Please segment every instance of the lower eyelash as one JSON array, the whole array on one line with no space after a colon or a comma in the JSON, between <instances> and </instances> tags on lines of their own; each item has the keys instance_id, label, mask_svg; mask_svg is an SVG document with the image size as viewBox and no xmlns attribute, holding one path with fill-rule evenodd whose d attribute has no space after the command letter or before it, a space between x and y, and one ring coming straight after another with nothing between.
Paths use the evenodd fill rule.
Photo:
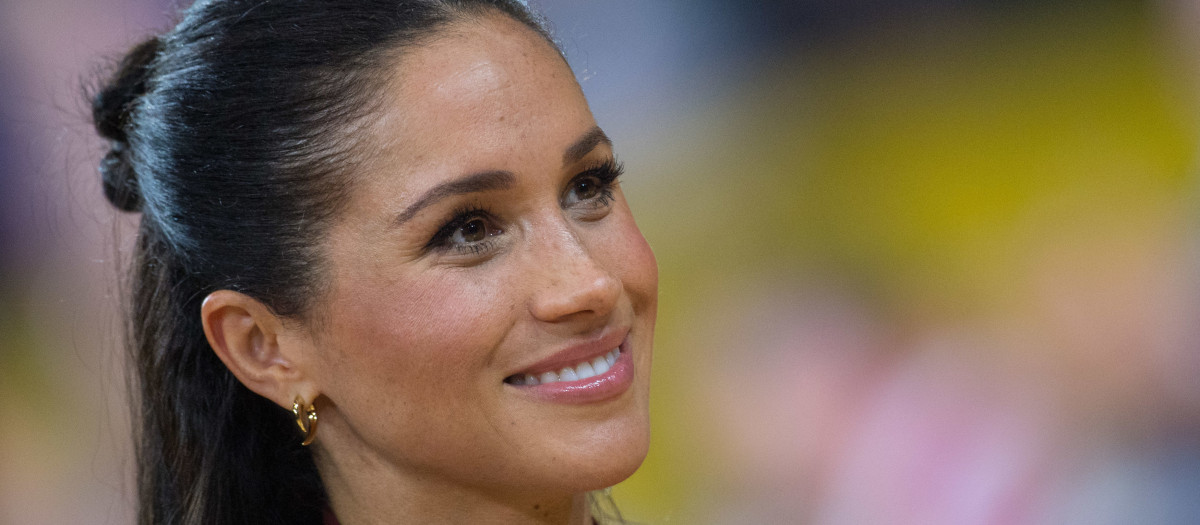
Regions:
<instances>
[{"instance_id":1,"label":"lower eyelash","mask_svg":"<svg viewBox=\"0 0 1200 525\"><path fill-rule=\"evenodd\" d=\"M448 242L457 230L471 219L478 217L491 218L491 213L477 205L467 205L453 212L450 219L435 233L426 245L426 250L445 249L451 250L460 255L475 255L494 249L495 241L491 238L475 243L461 245ZM611 158L581 172L577 177L588 176L595 177L601 186L599 195L590 200L595 208L605 208L612 204L615 198L614 188L617 180L624 172L623 163Z\"/></svg>"},{"instance_id":2,"label":"lower eyelash","mask_svg":"<svg viewBox=\"0 0 1200 525\"><path fill-rule=\"evenodd\" d=\"M599 164L580 172L573 180L578 180L584 177L594 177L600 185L599 195L590 199L590 206L598 208L608 207L615 197L614 188L617 184L617 180L624 172L623 164L609 157Z\"/></svg>"},{"instance_id":3,"label":"lower eyelash","mask_svg":"<svg viewBox=\"0 0 1200 525\"><path fill-rule=\"evenodd\" d=\"M613 189L613 181L609 181L600 191L600 195L595 200L599 208L600 207L607 207L612 203L615 196Z\"/></svg>"},{"instance_id":4,"label":"lower eyelash","mask_svg":"<svg viewBox=\"0 0 1200 525\"><path fill-rule=\"evenodd\" d=\"M474 255L491 250L494 246L494 241L491 239L487 239L479 242L465 245L457 245L449 246L449 248L454 250L457 255Z\"/></svg>"},{"instance_id":5,"label":"lower eyelash","mask_svg":"<svg viewBox=\"0 0 1200 525\"><path fill-rule=\"evenodd\" d=\"M426 245L426 249L435 249L441 247L448 247L448 241L454 234L456 230L464 225L471 219L477 217L491 217L490 213L481 207L472 205L463 207L458 209L451 214L452 218L445 222L443 226L434 234Z\"/></svg>"}]
</instances>

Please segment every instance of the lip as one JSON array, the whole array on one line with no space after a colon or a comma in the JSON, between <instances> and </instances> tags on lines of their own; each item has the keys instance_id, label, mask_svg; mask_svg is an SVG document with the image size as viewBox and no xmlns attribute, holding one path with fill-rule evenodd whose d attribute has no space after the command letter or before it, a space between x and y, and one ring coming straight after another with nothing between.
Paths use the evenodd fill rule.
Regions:
<instances>
[{"instance_id":1,"label":"lip","mask_svg":"<svg viewBox=\"0 0 1200 525\"><path fill-rule=\"evenodd\" d=\"M589 378L573 381L561 381L547 384L529 385L516 385L505 382L506 386L543 400L557 403L578 404L598 402L618 396L628 390L633 381L634 371L631 347L628 336L628 330L612 330L605 333L595 340L567 348L517 373L535 375L548 371L553 371L601 356L615 348L620 348L620 355L607 372Z\"/></svg>"}]
</instances>

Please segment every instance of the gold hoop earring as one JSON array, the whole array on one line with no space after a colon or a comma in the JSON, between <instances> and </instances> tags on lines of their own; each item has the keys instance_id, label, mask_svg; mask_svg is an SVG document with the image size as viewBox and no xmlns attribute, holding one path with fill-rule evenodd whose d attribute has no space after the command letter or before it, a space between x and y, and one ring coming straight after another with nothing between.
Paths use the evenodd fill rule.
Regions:
<instances>
[{"instance_id":1,"label":"gold hoop earring","mask_svg":"<svg viewBox=\"0 0 1200 525\"><path fill-rule=\"evenodd\" d=\"M315 406L311 404L306 405L303 397L297 395L294 401L293 408L293 413L296 419L297 424L304 436L302 443L303 447L311 444L315 438L318 419Z\"/></svg>"}]
</instances>

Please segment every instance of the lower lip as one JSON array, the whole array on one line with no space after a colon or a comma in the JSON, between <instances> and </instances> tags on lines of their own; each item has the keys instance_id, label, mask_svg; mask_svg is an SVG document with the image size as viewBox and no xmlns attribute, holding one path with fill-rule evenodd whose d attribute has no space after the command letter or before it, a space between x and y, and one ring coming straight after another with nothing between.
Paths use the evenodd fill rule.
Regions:
<instances>
[{"instance_id":1,"label":"lower lip","mask_svg":"<svg viewBox=\"0 0 1200 525\"><path fill-rule=\"evenodd\" d=\"M603 374L582 380L533 385L514 385L513 387L546 401L570 404L583 404L603 401L618 396L627 390L633 382L634 368L628 340L620 345L620 355L611 368Z\"/></svg>"}]
</instances>

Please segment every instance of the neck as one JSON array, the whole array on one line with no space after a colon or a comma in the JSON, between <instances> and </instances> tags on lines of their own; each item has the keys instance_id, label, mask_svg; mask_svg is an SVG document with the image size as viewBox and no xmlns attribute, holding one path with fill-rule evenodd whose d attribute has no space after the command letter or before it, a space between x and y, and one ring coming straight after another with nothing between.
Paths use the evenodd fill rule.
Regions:
<instances>
[{"instance_id":1,"label":"neck","mask_svg":"<svg viewBox=\"0 0 1200 525\"><path fill-rule=\"evenodd\" d=\"M366 464L343 464L327 454L317 454L317 464L328 495L331 508L340 525L389 525L409 523L459 523L574 525L592 525L586 493L570 495L497 495L480 489L444 481L434 477L404 473L390 466Z\"/></svg>"}]
</instances>

